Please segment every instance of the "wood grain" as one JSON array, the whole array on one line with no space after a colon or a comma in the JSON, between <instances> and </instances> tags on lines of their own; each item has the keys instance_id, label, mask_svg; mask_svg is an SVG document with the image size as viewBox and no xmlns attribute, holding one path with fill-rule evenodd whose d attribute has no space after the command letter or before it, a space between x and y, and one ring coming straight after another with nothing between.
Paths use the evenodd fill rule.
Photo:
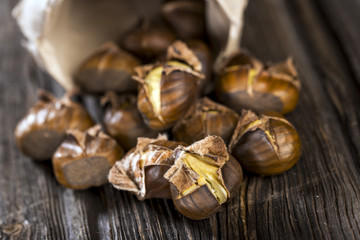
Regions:
<instances>
[{"instance_id":1,"label":"wood grain","mask_svg":"<svg viewBox=\"0 0 360 240\"><path fill-rule=\"evenodd\" d=\"M36 67L31 58L20 45L21 35L9 12L17 2L13 0L2 0L0 4L0 181L0 239L360 239L360 154L360 110L360 57L358 44L360 40L359 19L360 4L354 0L316 0L251 0L246 15L246 22L242 44L262 60L269 61L283 60L291 54L296 61L302 83L302 91L297 109L287 117L298 130L303 144L303 154L298 164L291 170L279 176L261 178L247 173L239 193L215 215L206 220L194 221L185 218L175 211L173 203L168 200L152 200L138 201L135 196L115 190L109 185L84 191L75 191L62 188L55 180L50 163L36 163L21 154L16 148L13 133L16 124L36 100L36 90L41 87L51 91L60 97L64 91L51 78ZM85 101L95 119L99 120L98 102L88 97Z\"/></svg>"}]
</instances>

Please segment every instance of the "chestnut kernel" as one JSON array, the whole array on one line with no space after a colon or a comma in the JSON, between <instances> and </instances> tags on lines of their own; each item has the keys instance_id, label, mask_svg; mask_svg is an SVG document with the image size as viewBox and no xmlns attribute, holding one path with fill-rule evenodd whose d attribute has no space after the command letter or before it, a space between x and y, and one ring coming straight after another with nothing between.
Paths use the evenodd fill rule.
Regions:
<instances>
[{"instance_id":1,"label":"chestnut kernel","mask_svg":"<svg viewBox=\"0 0 360 240\"><path fill-rule=\"evenodd\" d=\"M140 65L140 61L130 54L120 49L117 45L112 42L108 42L95 51L92 55L85 60L76 73L74 79L75 83L79 86L79 88L85 92L95 94L102 94L108 91L114 91L123 93L128 92L135 92L137 87L135 82L131 78L134 72L134 68Z\"/></svg>"},{"instance_id":2,"label":"chestnut kernel","mask_svg":"<svg viewBox=\"0 0 360 240\"><path fill-rule=\"evenodd\" d=\"M66 130L73 129L84 130L94 125L94 124L90 116L84 107L71 100L70 92L60 99L55 98L52 94L43 90L38 91L39 98L38 102L31 108L27 114L17 125L15 131L15 137L18 148L26 155L36 160L41 161L50 159L65 137Z\"/></svg>"},{"instance_id":3,"label":"chestnut kernel","mask_svg":"<svg viewBox=\"0 0 360 240\"><path fill-rule=\"evenodd\" d=\"M283 114L291 112L296 106L298 100L301 87L293 61L291 58L284 62L265 66L253 57L244 51L237 53L224 64L225 66L216 85L216 93L218 100L238 112L244 109L251 109L257 112L268 114L274 113Z\"/></svg>"},{"instance_id":4,"label":"chestnut kernel","mask_svg":"<svg viewBox=\"0 0 360 240\"><path fill-rule=\"evenodd\" d=\"M187 147L179 146L174 151L175 164L165 173L164 177L169 180L171 193L176 209L182 214L187 217L196 220L206 218L220 209L221 205L227 201L240 187L242 179L242 170L240 164L232 157L228 154L226 146L223 140L217 136L210 136L202 140L194 143Z\"/></svg>"},{"instance_id":5,"label":"chestnut kernel","mask_svg":"<svg viewBox=\"0 0 360 240\"><path fill-rule=\"evenodd\" d=\"M136 146L138 137L145 137L152 138L157 136L158 132L151 129L145 124L137 108L136 103L136 96L128 94L118 96L113 92L108 92L105 97L102 98L102 103L105 108L103 116L103 123L105 131L111 136L116 139L121 146L126 150L128 150Z\"/></svg>"},{"instance_id":6,"label":"chestnut kernel","mask_svg":"<svg viewBox=\"0 0 360 240\"><path fill-rule=\"evenodd\" d=\"M237 113L226 107L215 102L214 102L207 98L204 98L197 101L196 105L192 106L182 119L177 122L174 126L172 130L173 135L176 140L184 142L190 144L194 142L202 139L210 135L214 135L219 136L223 139L226 144L228 144L239 119L239 117Z\"/></svg>"},{"instance_id":7,"label":"chestnut kernel","mask_svg":"<svg viewBox=\"0 0 360 240\"><path fill-rule=\"evenodd\" d=\"M171 198L169 183L163 176L166 171L173 165L173 158L171 157L174 149L180 145L184 145L183 143L171 141L168 141L166 135L160 135L157 139L143 138L138 138L137 146L128 152L121 160L117 161L109 173L109 181L116 189L128 191L136 195L139 200L142 200L150 198Z\"/></svg>"},{"instance_id":8,"label":"chestnut kernel","mask_svg":"<svg viewBox=\"0 0 360 240\"><path fill-rule=\"evenodd\" d=\"M58 182L65 187L75 189L85 189L96 186L101 186L107 182L107 176L109 169L113 166L115 162L123 156L124 152L122 148L118 145L114 139L102 132L100 125L97 125L84 132L77 130L68 130L66 138L55 153L52 159L55 176Z\"/></svg>"},{"instance_id":9,"label":"chestnut kernel","mask_svg":"<svg viewBox=\"0 0 360 240\"><path fill-rule=\"evenodd\" d=\"M288 170L297 163L301 155L301 143L297 132L290 122L281 117L269 116L255 113L249 110L243 110L233 136L229 145L229 151L239 162L244 169L250 172L263 176L280 174Z\"/></svg>"},{"instance_id":10,"label":"chestnut kernel","mask_svg":"<svg viewBox=\"0 0 360 240\"><path fill-rule=\"evenodd\" d=\"M168 61L162 64L146 65L135 69L137 75L132 78L141 83L138 96L137 107L142 114L147 125L152 129L160 131L168 129L175 124L175 122L181 118L196 100L198 96L199 83L203 76L201 73L201 64L194 54L181 42L178 41L168 48Z\"/></svg>"}]
</instances>

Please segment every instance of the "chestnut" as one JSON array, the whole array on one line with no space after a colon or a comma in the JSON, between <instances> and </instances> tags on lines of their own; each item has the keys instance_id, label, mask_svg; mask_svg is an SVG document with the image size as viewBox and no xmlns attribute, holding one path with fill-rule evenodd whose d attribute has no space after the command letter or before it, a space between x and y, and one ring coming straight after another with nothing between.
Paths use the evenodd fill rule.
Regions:
<instances>
[{"instance_id":1,"label":"chestnut","mask_svg":"<svg viewBox=\"0 0 360 240\"><path fill-rule=\"evenodd\" d=\"M202 139L209 135L215 135L219 136L223 139L226 144L228 144L239 119L238 114L230 109L215 102L214 102L207 98L199 99L196 104L186 113L184 117L175 124L172 130L173 135L176 140L184 142L190 144L194 142Z\"/></svg>"},{"instance_id":2,"label":"chestnut","mask_svg":"<svg viewBox=\"0 0 360 240\"><path fill-rule=\"evenodd\" d=\"M174 149L180 145L186 145L180 142L168 141L166 135L160 135L157 139L143 138L138 138L137 146L131 150L120 160L113 166L109 173L109 181L116 189L128 191L136 195L139 200L142 200L150 198L171 198L171 195L169 187L169 183L163 176L164 174L173 164L172 154Z\"/></svg>"},{"instance_id":3,"label":"chestnut","mask_svg":"<svg viewBox=\"0 0 360 240\"><path fill-rule=\"evenodd\" d=\"M237 53L226 62L221 73L218 81L216 85L216 94L219 101L224 104L239 112L243 109L251 109L257 112L267 114L275 113L282 114L286 114L290 112L295 108L299 98L299 94L301 86L298 77L297 72L292 59L290 57L287 61L271 65L264 65L244 51Z\"/></svg>"},{"instance_id":4,"label":"chestnut","mask_svg":"<svg viewBox=\"0 0 360 240\"><path fill-rule=\"evenodd\" d=\"M229 151L239 162L244 169L253 173L264 176L280 174L288 170L297 163L301 155L301 143L297 132L291 123L282 117L268 116L261 114L257 114L249 110L243 110L229 145Z\"/></svg>"},{"instance_id":5,"label":"chestnut","mask_svg":"<svg viewBox=\"0 0 360 240\"><path fill-rule=\"evenodd\" d=\"M197 99L199 90L199 83L203 77L201 73L201 64L197 58L190 49L188 49L184 43L178 41L168 48L168 61L162 64L154 64L142 66L135 69L137 75L132 78L141 84L138 95L137 106L143 116L146 123L150 128L160 131L165 130L173 126L176 121L180 119Z\"/></svg>"},{"instance_id":6,"label":"chestnut","mask_svg":"<svg viewBox=\"0 0 360 240\"><path fill-rule=\"evenodd\" d=\"M178 36L182 39L192 39L196 38L201 39L205 37L205 7L203 1L197 1L183 0L181 1L172 1L164 3L161 9L161 13L165 20L169 23Z\"/></svg>"},{"instance_id":7,"label":"chestnut","mask_svg":"<svg viewBox=\"0 0 360 240\"><path fill-rule=\"evenodd\" d=\"M203 94L206 94L212 91L213 85L211 81L212 73L213 58L211 52L209 48L206 43L200 40L193 39L191 40L186 41L186 46L187 44L188 48L192 50L195 55L196 55L200 62L202 67L201 71L204 75L205 77L200 83L200 90L201 88Z\"/></svg>"},{"instance_id":8,"label":"chestnut","mask_svg":"<svg viewBox=\"0 0 360 240\"><path fill-rule=\"evenodd\" d=\"M165 173L164 177L169 180L170 184L171 195L176 208L180 213L189 218L196 220L206 218L220 209L221 205L225 203L240 187L243 176L241 166L234 158L229 155L224 141L219 136L209 136L204 139L194 143L187 147L180 146L175 149L173 155L175 162L173 166Z\"/></svg>"},{"instance_id":9,"label":"chestnut","mask_svg":"<svg viewBox=\"0 0 360 240\"><path fill-rule=\"evenodd\" d=\"M131 78L134 72L134 68L140 65L140 61L129 53L122 50L115 44L113 42L105 43L83 62L75 74L74 79L75 83L82 91L93 94L102 94L108 91L114 91L122 93L131 92L135 92L137 87L135 82Z\"/></svg>"},{"instance_id":10,"label":"chestnut","mask_svg":"<svg viewBox=\"0 0 360 240\"><path fill-rule=\"evenodd\" d=\"M66 94L60 99L55 98L52 94L43 90L38 91L39 100L29 111L26 115L17 125L15 131L15 137L18 148L26 155L38 161L49 160L52 156L65 137L66 130L73 129L84 130L94 125L94 124L90 116L84 107L77 103L71 100L71 93Z\"/></svg>"},{"instance_id":11,"label":"chestnut","mask_svg":"<svg viewBox=\"0 0 360 240\"><path fill-rule=\"evenodd\" d=\"M160 56L164 55L166 52L168 47L176 40L176 36L169 30L161 24L151 23L153 24L143 24L142 27L134 29L126 34L123 38L121 43L123 48L132 53L138 57L144 62L149 62Z\"/></svg>"},{"instance_id":12,"label":"chestnut","mask_svg":"<svg viewBox=\"0 0 360 240\"><path fill-rule=\"evenodd\" d=\"M101 186L107 182L107 176L109 169L113 166L115 162L123 156L124 152L122 148L118 145L114 139L102 132L100 125L97 125L84 132L77 130L69 130L65 139L55 153L52 159L53 166L55 175L58 182L65 187L75 189L85 189L96 186Z\"/></svg>"},{"instance_id":13,"label":"chestnut","mask_svg":"<svg viewBox=\"0 0 360 240\"><path fill-rule=\"evenodd\" d=\"M102 99L102 103L104 107L103 119L103 123L105 131L111 136L116 139L121 146L126 150L128 150L136 146L138 136L139 137L145 137L152 138L157 136L158 132L150 129L144 122L137 108L136 103L136 96L129 94L125 94L118 96L113 92L108 92Z\"/></svg>"}]
</instances>

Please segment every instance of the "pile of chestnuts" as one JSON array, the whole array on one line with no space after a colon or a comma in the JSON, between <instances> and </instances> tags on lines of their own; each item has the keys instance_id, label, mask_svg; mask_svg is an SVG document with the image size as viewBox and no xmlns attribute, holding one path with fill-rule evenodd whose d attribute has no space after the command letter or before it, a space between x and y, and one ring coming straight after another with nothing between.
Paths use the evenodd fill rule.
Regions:
<instances>
[{"instance_id":1,"label":"pile of chestnuts","mask_svg":"<svg viewBox=\"0 0 360 240\"><path fill-rule=\"evenodd\" d=\"M293 125L281 115L293 111L298 101L301 86L292 58L277 64L265 64L244 50L240 50L224 61L220 71L215 75L212 70L213 58L206 39L204 3L195 1L171 1L164 3L160 14L163 18L141 23L124 35L119 45L113 42L106 43L85 60L73 77L78 91L67 92L60 100L44 90L39 90L39 100L19 123L15 131L17 147L26 155L41 162L52 158L54 174L58 182L65 187L75 189L86 189L110 182L115 188L133 193L140 200L155 198L172 199L177 210L190 219L203 219L214 213L239 190L243 176L243 170L262 176L281 174L295 165L301 156L301 144L298 134ZM102 121L96 124L91 118L86 109L74 96L88 93L100 100L102 108Z\"/></svg>"}]
</instances>

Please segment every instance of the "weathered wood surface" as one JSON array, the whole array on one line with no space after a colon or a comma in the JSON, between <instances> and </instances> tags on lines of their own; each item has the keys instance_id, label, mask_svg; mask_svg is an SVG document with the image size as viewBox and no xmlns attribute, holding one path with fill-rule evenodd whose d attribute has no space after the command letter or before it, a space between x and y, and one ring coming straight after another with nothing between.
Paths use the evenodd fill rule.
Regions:
<instances>
[{"instance_id":1,"label":"weathered wood surface","mask_svg":"<svg viewBox=\"0 0 360 240\"><path fill-rule=\"evenodd\" d=\"M360 2L353 0L322 0L318 1L304 0L251 0L246 15L243 44L262 60L272 61L284 59L290 54L295 58L303 85L300 101L297 109L287 117L298 128L303 144L303 155L300 161L294 168L282 175L264 178L253 176L245 177L241 190L219 213L209 219L201 221L188 220L176 212L171 201L157 200L137 201L135 197L127 193L118 191L109 186L82 191L75 191L63 188L55 181L50 164L36 163L21 154L15 146L13 131L17 122L36 100L36 90L41 87L61 95L63 90L43 72L39 71L29 56L20 45L21 34L9 13L17 1L11 0L1 0L0 5L0 188L0 239L219 239L360 239L360 106L360 27ZM95 105L90 101L87 105Z\"/></svg>"}]
</instances>

